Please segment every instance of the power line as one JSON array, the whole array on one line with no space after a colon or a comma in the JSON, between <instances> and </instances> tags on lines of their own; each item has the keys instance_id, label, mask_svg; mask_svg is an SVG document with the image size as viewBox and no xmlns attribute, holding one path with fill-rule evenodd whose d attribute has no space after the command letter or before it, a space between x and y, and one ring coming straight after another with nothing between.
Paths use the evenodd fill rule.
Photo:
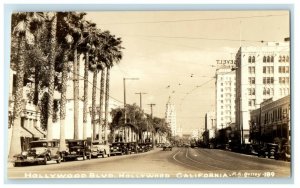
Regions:
<instances>
[{"instance_id":1,"label":"power line","mask_svg":"<svg viewBox=\"0 0 300 188\"><path fill-rule=\"evenodd\" d=\"M100 25L118 25L135 24L147 24L164 23L172 23L187 22L204 21L210 21L227 20L243 19L260 18L274 17L281 16L288 16L288 14L269 14L271 15L266 15L248 16L228 17L210 18L205 18L189 19L173 20L169 20L151 21L131 22L123 22L107 23L103 23Z\"/></svg>"},{"instance_id":2,"label":"power line","mask_svg":"<svg viewBox=\"0 0 300 188\"><path fill-rule=\"evenodd\" d=\"M109 96L109 97L118 102L123 103L123 101L121 101L115 98L110 95ZM71 73L75 74L80 77L83 78L85 77L81 75L74 72L70 70ZM93 86L93 83L88 80L88 83ZM100 91L101 89L98 87L96 86L94 87Z\"/></svg>"},{"instance_id":3,"label":"power line","mask_svg":"<svg viewBox=\"0 0 300 188\"><path fill-rule=\"evenodd\" d=\"M202 40L219 41L237 42L243 41L241 42L254 42L259 43L272 42L276 42L274 41L255 40L250 40L242 39L244 40L237 39L219 38L215 38L201 37L197 37L179 36L172 36L154 35L127 35L121 34L121 35L129 37L138 37L155 38L161 38L176 39L180 39L197 40Z\"/></svg>"}]
</instances>

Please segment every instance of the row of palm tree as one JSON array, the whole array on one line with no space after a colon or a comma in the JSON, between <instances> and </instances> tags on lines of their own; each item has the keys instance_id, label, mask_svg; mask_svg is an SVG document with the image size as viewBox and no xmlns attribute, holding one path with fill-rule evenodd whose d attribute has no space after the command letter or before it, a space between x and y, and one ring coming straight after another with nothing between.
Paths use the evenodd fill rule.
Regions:
<instances>
[{"instance_id":1,"label":"row of palm tree","mask_svg":"<svg viewBox=\"0 0 300 188\"><path fill-rule=\"evenodd\" d=\"M110 69L122 59L122 42L121 38L117 38L108 31L103 31L96 27L96 24L86 20L85 17L86 13L82 12L22 12L12 14L12 30L11 65L12 69L16 70L16 88L14 98L13 120L11 145L9 155L10 159L16 154L21 151L20 131L21 127L21 113L23 109L23 87L25 78L34 77L36 86L34 98L36 103L40 103L42 94L47 93L47 139L53 139L54 96L55 89L61 93L60 104L60 150L65 150L65 137L66 97L68 74L71 69L69 61L73 63L74 101L74 138L77 139L81 137L78 130L79 98L79 81L78 77L80 68L79 65L80 57L84 56L84 87L83 112L83 139L87 138L87 132L88 96L88 78L89 72L93 72L92 105L92 121L93 133L92 138L96 138L96 101L97 75L101 70L100 97L100 125L104 125L104 131L108 126L108 114L110 79ZM104 103L105 105L105 112L104 123L102 116ZM105 130L105 140L107 140L107 133ZM104 91L104 83L106 83L106 91ZM103 129L99 128L99 131Z\"/></svg>"},{"instance_id":2,"label":"row of palm tree","mask_svg":"<svg viewBox=\"0 0 300 188\"><path fill-rule=\"evenodd\" d=\"M112 142L116 141L115 134L115 130L121 130L122 134L118 138L123 141L133 141L129 139L135 137L140 142L144 142L146 138L149 139L148 134L150 131L152 134L152 141L154 141L154 136L167 136L171 135L171 130L169 125L164 118L152 117L152 115L144 113L144 112L140 107L135 104L131 105L127 104L125 109L120 107L114 109L110 112L112 117L112 121L110 127L112 138ZM144 133L148 133L145 139L144 137ZM126 122L125 119L125 110L126 112Z\"/></svg>"}]
</instances>

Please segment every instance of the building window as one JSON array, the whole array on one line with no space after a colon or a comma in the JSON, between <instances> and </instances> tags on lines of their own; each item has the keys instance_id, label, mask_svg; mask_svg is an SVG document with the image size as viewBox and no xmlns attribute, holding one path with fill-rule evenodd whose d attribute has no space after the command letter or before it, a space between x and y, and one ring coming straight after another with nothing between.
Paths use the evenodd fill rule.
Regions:
<instances>
[{"instance_id":1,"label":"building window","mask_svg":"<svg viewBox=\"0 0 300 188\"><path fill-rule=\"evenodd\" d=\"M286 62L289 62L289 56L286 56Z\"/></svg>"},{"instance_id":2,"label":"building window","mask_svg":"<svg viewBox=\"0 0 300 188\"><path fill-rule=\"evenodd\" d=\"M274 56L271 56L271 62L274 62Z\"/></svg>"},{"instance_id":3,"label":"building window","mask_svg":"<svg viewBox=\"0 0 300 188\"><path fill-rule=\"evenodd\" d=\"M254 66L250 66L249 68L248 66L248 73L251 74L255 74L255 67Z\"/></svg>"},{"instance_id":4,"label":"building window","mask_svg":"<svg viewBox=\"0 0 300 188\"><path fill-rule=\"evenodd\" d=\"M270 62L271 60L270 56L267 57L267 62Z\"/></svg>"},{"instance_id":5,"label":"building window","mask_svg":"<svg viewBox=\"0 0 300 188\"><path fill-rule=\"evenodd\" d=\"M252 56L252 63L255 63L255 56Z\"/></svg>"},{"instance_id":6,"label":"building window","mask_svg":"<svg viewBox=\"0 0 300 188\"><path fill-rule=\"evenodd\" d=\"M255 84L255 77L249 77L248 80L248 84Z\"/></svg>"},{"instance_id":7,"label":"building window","mask_svg":"<svg viewBox=\"0 0 300 188\"><path fill-rule=\"evenodd\" d=\"M279 77L279 83L282 84L289 84L289 77Z\"/></svg>"},{"instance_id":8,"label":"building window","mask_svg":"<svg viewBox=\"0 0 300 188\"><path fill-rule=\"evenodd\" d=\"M251 56L249 56L248 59L248 63L251 63Z\"/></svg>"},{"instance_id":9,"label":"building window","mask_svg":"<svg viewBox=\"0 0 300 188\"><path fill-rule=\"evenodd\" d=\"M282 61L282 57L280 55L279 58L278 62L281 62Z\"/></svg>"},{"instance_id":10,"label":"building window","mask_svg":"<svg viewBox=\"0 0 300 188\"><path fill-rule=\"evenodd\" d=\"M266 62L266 56L263 57L263 62Z\"/></svg>"},{"instance_id":11,"label":"building window","mask_svg":"<svg viewBox=\"0 0 300 188\"><path fill-rule=\"evenodd\" d=\"M282 56L282 62L285 62L285 56Z\"/></svg>"}]
</instances>

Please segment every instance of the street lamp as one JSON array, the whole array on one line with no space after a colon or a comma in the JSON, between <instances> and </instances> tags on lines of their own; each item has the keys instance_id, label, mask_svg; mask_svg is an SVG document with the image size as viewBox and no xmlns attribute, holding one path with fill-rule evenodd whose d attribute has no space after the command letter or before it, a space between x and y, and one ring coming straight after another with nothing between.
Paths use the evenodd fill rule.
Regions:
<instances>
[{"instance_id":1,"label":"street lamp","mask_svg":"<svg viewBox=\"0 0 300 188\"><path fill-rule=\"evenodd\" d=\"M139 78L123 78L123 82L124 96L124 138L126 134L125 133L125 126L127 122L126 121L126 80L139 80Z\"/></svg>"}]
</instances>

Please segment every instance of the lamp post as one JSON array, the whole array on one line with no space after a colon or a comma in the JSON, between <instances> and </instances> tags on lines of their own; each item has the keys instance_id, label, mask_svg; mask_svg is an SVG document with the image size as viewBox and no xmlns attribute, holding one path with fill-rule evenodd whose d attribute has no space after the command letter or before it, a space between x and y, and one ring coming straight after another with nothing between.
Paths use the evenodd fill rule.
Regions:
<instances>
[{"instance_id":1,"label":"lamp post","mask_svg":"<svg viewBox=\"0 0 300 188\"><path fill-rule=\"evenodd\" d=\"M124 134L124 140L126 135L126 142L127 140L126 132L125 129L126 131L125 127L127 122L126 119L126 80L139 80L139 78L123 78L123 82L124 96L124 131L123 136ZM123 138L122 140L124 141Z\"/></svg>"}]
</instances>

